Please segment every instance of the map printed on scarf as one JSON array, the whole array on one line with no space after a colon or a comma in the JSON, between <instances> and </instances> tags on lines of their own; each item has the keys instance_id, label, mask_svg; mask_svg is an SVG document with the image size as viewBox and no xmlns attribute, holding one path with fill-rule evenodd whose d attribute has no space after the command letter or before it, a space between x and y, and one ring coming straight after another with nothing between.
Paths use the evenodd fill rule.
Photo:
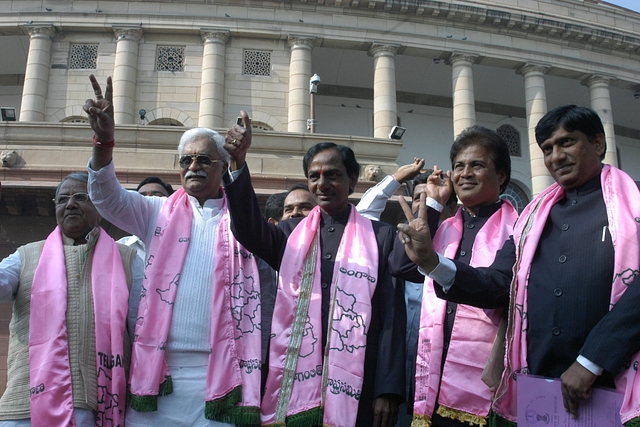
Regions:
<instances>
[{"instance_id":1,"label":"map printed on scarf","mask_svg":"<svg viewBox=\"0 0 640 427\"><path fill-rule=\"evenodd\" d=\"M312 325L310 316L307 315L303 335L303 339L300 348L299 353L299 357L305 358L313 354L318 339L315 335L313 325Z\"/></svg>"},{"instance_id":2,"label":"map printed on scarf","mask_svg":"<svg viewBox=\"0 0 640 427\"><path fill-rule=\"evenodd\" d=\"M257 330L261 330L260 321L260 312L261 308L260 299L260 289L256 288L256 284L254 278L250 276L245 276L242 267L231 283L231 313L232 317L235 321L235 328L243 334L251 333ZM243 319L248 320L243 323Z\"/></svg>"},{"instance_id":3,"label":"map printed on scarf","mask_svg":"<svg viewBox=\"0 0 640 427\"><path fill-rule=\"evenodd\" d=\"M174 277L167 288L168 289L161 290L163 289L156 289L157 293L160 295L160 299L164 302L170 305L173 305L175 301L171 301L169 297L165 298L164 294L167 293L169 294L167 295L171 295L171 289L173 285L177 286L179 285L180 273L179 273L174 276ZM173 293L173 298L175 298L175 293Z\"/></svg>"},{"instance_id":4,"label":"map printed on scarf","mask_svg":"<svg viewBox=\"0 0 640 427\"><path fill-rule=\"evenodd\" d=\"M118 394L111 394L107 388L107 387L98 385L98 394L97 401L99 408L102 403L104 406L104 411L98 410L96 414L96 426L101 427L108 427L113 426L113 413L117 411L120 415L120 419L123 420L123 412L120 408L119 404L120 400ZM98 375L98 379L102 376L106 377L109 381L112 381L103 368L99 368Z\"/></svg>"},{"instance_id":5,"label":"map printed on scarf","mask_svg":"<svg viewBox=\"0 0 640 427\"><path fill-rule=\"evenodd\" d=\"M352 353L357 349L366 347L366 344L360 345L353 345L357 341L352 335L360 334L366 337L367 332L363 316L356 312L354 308L356 303L356 299L354 295L346 293L341 289L337 287L336 308L334 314L339 316L333 318L331 324L332 336L334 332L338 340L333 340L331 350L344 351ZM366 342L366 339L361 342Z\"/></svg>"}]
</instances>

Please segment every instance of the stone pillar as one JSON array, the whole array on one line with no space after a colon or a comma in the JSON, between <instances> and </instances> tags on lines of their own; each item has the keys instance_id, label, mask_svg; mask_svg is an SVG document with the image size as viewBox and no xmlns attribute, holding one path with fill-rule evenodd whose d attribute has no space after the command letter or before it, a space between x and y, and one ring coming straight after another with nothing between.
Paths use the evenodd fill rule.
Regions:
<instances>
[{"instance_id":1,"label":"stone pillar","mask_svg":"<svg viewBox=\"0 0 640 427\"><path fill-rule=\"evenodd\" d=\"M602 122L605 131L606 145L607 145L604 162L613 166L618 166L617 152L610 94L609 85L616 78L595 74L587 78L582 83L590 88L591 107L599 116Z\"/></svg>"},{"instance_id":2,"label":"stone pillar","mask_svg":"<svg viewBox=\"0 0 640 427\"><path fill-rule=\"evenodd\" d=\"M532 192L534 197L547 187L554 182L545 165L542 152L537 143L535 137L535 128L538 122L547 112L547 106L544 74L550 67L543 65L527 63L516 72L524 77L527 121L530 159Z\"/></svg>"},{"instance_id":3,"label":"stone pillar","mask_svg":"<svg viewBox=\"0 0 640 427\"><path fill-rule=\"evenodd\" d=\"M448 60L447 63L452 66L452 83L453 105L453 121L454 139L461 132L468 127L476 124L472 65L478 56L471 54L454 52Z\"/></svg>"},{"instance_id":4,"label":"stone pillar","mask_svg":"<svg viewBox=\"0 0 640 427\"><path fill-rule=\"evenodd\" d=\"M225 84L225 56L226 44L229 38L229 32L225 31L201 29L201 35L204 45L202 67L200 105L198 127L219 128L224 126L224 106Z\"/></svg>"},{"instance_id":5,"label":"stone pillar","mask_svg":"<svg viewBox=\"0 0 640 427\"><path fill-rule=\"evenodd\" d=\"M44 121L50 69L52 41L56 31L54 27L50 25L32 26L26 27L30 37L30 41L22 97L19 121Z\"/></svg>"},{"instance_id":6,"label":"stone pillar","mask_svg":"<svg viewBox=\"0 0 640 427\"><path fill-rule=\"evenodd\" d=\"M139 40L142 38L143 32L141 28L113 27L113 29L117 42L114 68L113 75L113 95L114 117L116 124L132 124L137 122L137 113L135 110L135 104L137 72Z\"/></svg>"},{"instance_id":7,"label":"stone pillar","mask_svg":"<svg viewBox=\"0 0 640 427\"><path fill-rule=\"evenodd\" d=\"M374 43L368 54L374 58L374 97L373 101L374 107L374 138L388 138L391 128L397 124L396 86L395 63L395 57L400 46L395 44L382 44Z\"/></svg>"},{"instance_id":8,"label":"stone pillar","mask_svg":"<svg viewBox=\"0 0 640 427\"><path fill-rule=\"evenodd\" d=\"M304 133L307 129L307 120L310 114L310 105L309 82L311 75L311 54L315 41L315 37L297 36L290 36L288 42L291 52L289 76L288 122L288 132Z\"/></svg>"}]
</instances>

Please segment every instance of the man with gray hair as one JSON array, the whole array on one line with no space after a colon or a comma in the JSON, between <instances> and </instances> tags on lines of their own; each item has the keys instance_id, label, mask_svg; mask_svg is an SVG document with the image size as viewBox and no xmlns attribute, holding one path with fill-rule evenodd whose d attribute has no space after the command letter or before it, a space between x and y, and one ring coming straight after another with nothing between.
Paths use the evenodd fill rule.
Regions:
<instances>
[{"instance_id":1,"label":"man with gray hair","mask_svg":"<svg viewBox=\"0 0 640 427\"><path fill-rule=\"evenodd\" d=\"M229 155L223 147L224 138L214 131L206 128L191 129L183 134L178 148L182 188L169 197L146 197L126 190L118 183L113 162L114 130L111 77L107 79L104 95L94 76L90 76L96 100L87 100L84 108L95 133L93 155L89 163L89 191L99 212L115 225L143 240L147 249L145 273L135 328L131 369L131 401L126 420L128 426L188 426L259 425L260 373L260 285L254 257L238 244L231 234L225 196L221 186L221 178L229 163Z\"/></svg>"},{"instance_id":2,"label":"man with gray hair","mask_svg":"<svg viewBox=\"0 0 640 427\"><path fill-rule=\"evenodd\" d=\"M88 174L76 172L65 177L58 187L54 200L57 228L44 240L27 244L0 262L0 302L13 301L7 362L7 387L0 401L0 427L68 426L73 424L81 427L122 425L125 415L126 383L130 357L130 335L125 327L129 289L140 289L143 273L142 262L138 260L133 249L118 244L98 225L100 217L87 192Z\"/></svg>"}]
</instances>

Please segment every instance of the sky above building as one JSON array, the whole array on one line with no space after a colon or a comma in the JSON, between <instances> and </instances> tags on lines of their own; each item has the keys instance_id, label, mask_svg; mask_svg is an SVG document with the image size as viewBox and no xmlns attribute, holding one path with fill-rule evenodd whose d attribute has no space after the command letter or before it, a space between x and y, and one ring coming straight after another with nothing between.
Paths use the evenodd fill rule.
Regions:
<instances>
[{"instance_id":1,"label":"sky above building","mask_svg":"<svg viewBox=\"0 0 640 427\"><path fill-rule=\"evenodd\" d=\"M637 12L640 13L640 0L605 0L606 2L624 7L626 8Z\"/></svg>"}]
</instances>

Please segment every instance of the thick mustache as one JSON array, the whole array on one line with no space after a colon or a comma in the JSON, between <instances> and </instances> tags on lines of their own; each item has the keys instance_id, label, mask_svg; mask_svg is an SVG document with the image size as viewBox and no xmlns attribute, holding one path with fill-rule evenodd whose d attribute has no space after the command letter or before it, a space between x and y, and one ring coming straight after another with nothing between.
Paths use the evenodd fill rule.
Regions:
<instances>
[{"instance_id":1,"label":"thick mustache","mask_svg":"<svg viewBox=\"0 0 640 427\"><path fill-rule=\"evenodd\" d=\"M198 170L196 171L187 171L185 175L185 179L187 179L193 177L202 177L206 178L208 176L206 172L202 170Z\"/></svg>"}]
</instances>

